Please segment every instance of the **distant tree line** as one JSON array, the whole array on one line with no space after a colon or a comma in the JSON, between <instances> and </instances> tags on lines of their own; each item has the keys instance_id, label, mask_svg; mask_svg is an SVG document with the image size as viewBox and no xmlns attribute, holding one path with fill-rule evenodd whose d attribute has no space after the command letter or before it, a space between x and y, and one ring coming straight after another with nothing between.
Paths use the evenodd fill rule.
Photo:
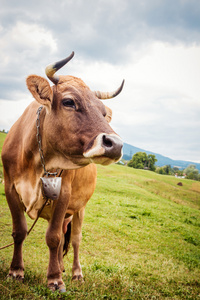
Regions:
<instances>
[{"instance_id":1,"label":"distant tree line","mask_svg":"<svg viewBox=\"0 0 200 300\"><path fill-rule=\"evenodd\" d=\"M0 130L1 133L8 133L8 130L7 132L4 128L3 130Z\"/></svg>"},{"instance_id":2,"label":"distant tree line","mask_svg":"<svg viewBox=\"0 0 200 300\"><path fill-rule=\"evenodd\" d=\"M132 158L128 163L127 165L130 167L132 167L138 169L145 169L149 170L154 171L156 170L155 163L157 160L155 156L156 155L150 154L148 155L144 152L138 152L134 154Z\"/></svg>"},{"instance_id":3,"label":"distant tree line","mask_svg":"<svg viewBox=\"0 0 200 300\"><path fill-rule=\"evenodd\" d=\"M186 178L200 181L200 175L198 170L194 164L190 164L184 171L185 175L186 173Z\"/></svg>"},{"instance_id":4,"label":"distant tree line","mask_svg":"<svg viewBox=\"0 0 200 300\"><path fill-rule=\"evenodd\" d=\"M172 175L177 174L177 176L182 176L184 175L184 171L179 169L178 167L173 167L172 169L171 165L164 165L166 166L158 167L156 169L156 173L166 175Z\"/></svg>"},{"instance_id":5,"label":"distant tree line","mask_svg":"<svg viewBox=\"0 0 200 300\"><path fill-rule=\"evenodd\" d=\"M198 170L194 164L191 164L183 170L181 170L177 167L171 167L171 165L167 165L160 167L156 167L155 164L157 160L155 155L151 154L148 155L144 152L138 152L133 155L131 160L129 161L127 165L134 168L139 169L144 169L153 171L159 174L168 175L174 175L178 177L183 177L183 176L188 179L196 180L200 181L200 175Z\"/></svg>"},{"instance_id":6,"label":"distant tree line","mask_svg":"<svg viewBox=\"0 0 200 300\"><path fill-rule=\"evenodd\" d=\"M183 170L181 170L177 167L171 168L170 164L162 167L158 167L156 168L156 172L160 174L170 175L174 175L178 177L180 177L184 176L185 178L195 180L200 181L200 175L198 170L194 164L190 164Z\"/></svg>"}]
</instances>

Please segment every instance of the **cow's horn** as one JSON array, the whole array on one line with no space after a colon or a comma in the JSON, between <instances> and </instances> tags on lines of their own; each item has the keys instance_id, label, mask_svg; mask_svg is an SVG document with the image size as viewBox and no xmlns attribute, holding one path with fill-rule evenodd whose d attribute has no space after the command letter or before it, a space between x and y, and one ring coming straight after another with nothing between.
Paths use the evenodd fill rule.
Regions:
<instances>
[{"instance_id":1,"label":"cow's horn","mask_svg":"<svg viewBox=\"0 0 200 300\"><path fill-rule=\"evenodd\" d=\"M71 55L64 59L55 63L51 64L46 67L45 72L48 78L55 84L57 84L59 80L59 76L53 74L57 73L55 72L57 71L61 68L73 58L74 54L74 52L72 52Z\"/></svg>"},{"instance_id":2,"label":"cow's horn","mask_svg":"<svg viewBox=\"0 0 200 300\"><path fill-rule=\"evenodd\" d=\"M116 96L122 91L125 80L123 80L121 85L120 86L116 91L112 92L104 92L96 91L94 92L96 96L100 99L108 99L112 98Z\"/></svg>"}]
</instances>

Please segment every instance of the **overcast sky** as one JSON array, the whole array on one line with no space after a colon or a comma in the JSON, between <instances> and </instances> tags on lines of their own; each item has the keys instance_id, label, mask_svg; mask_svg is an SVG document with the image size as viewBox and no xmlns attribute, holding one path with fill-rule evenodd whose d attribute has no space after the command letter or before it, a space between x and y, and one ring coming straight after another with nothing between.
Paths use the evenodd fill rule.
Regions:
<instances>
[{"instance_id":1,"label":"overcast sky","mask_svg":"<svg viewBox=\"0 0 200 300\"><path fill-rule=\"evenodd\" d=\"M36 0L32 1L22 0L0 0L0 125L0 129L8 130L32 100L31 96L26 87L25 80L29 74L37 74L45 77L44 69L48 64L66 57L74 50L76 55L59 73L81 77L92 90L112 91L116 89L124 77L125 83L123 91L117 98L106 101L106 105L113 109L113 119L111 125L124 141L135 146L176 159L200 162L200 0L192 0L77 0Z\"/></svg>"}]
</instances>

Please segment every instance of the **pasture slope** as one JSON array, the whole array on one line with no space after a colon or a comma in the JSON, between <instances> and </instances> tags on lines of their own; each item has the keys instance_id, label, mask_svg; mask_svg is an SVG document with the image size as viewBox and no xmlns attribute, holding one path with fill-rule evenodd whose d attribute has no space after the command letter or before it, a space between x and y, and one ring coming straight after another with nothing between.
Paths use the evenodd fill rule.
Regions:
<instances>
[{"instance_id":1,"label":"pasture slope","mask_svg":"<svg viewBox=\"0 0 200 300\"><path fill-rule=\"evenodd\" d=\"M12 255L12 247L0 251L0 299L128 299L200 299L200 182L181 179L183 186L177 186L179 179L169 176L158 175L149 171L139 170L117 165L113 165L106 167L98 166L98 181L95 193L87 206L83 229L83 239L81 244L80 255L85 279L85 283L71 282L72 248L65 260L66 273L63 277L67 288L67 293L62 295L48 291L46 287L46 273L48 261L48 251L45 241L45 232L47 225L46 221L40 220L31 234L24 243L25 281L21 283L6 279ZM12 242L11 232L12 230L10 213L6 201L3 186L0 182L0 246ZM28 226L32 224L31 220L27 218ZM0 144L5 136L0 135Z\"/></svg>"}]
</instances>

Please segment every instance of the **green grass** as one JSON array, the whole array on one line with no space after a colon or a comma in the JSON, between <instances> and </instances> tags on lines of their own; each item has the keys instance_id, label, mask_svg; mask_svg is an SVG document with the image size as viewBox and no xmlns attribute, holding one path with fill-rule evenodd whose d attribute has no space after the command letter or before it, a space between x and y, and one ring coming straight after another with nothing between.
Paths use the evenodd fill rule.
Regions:
<instances>
[{"instance_id":1,"label":"green grass","mask_svg":"<svg viewBox=\"0 0 200 300\"><path fill-rule=\"evenodd\" d=\"M96 191L87 206L83 228L83 238L80 250L80 257L85 278L85 283L71 283L72 249L65 261L66 272L63 276L67 289L67 293L61 296L56 293L53 294L46 289L46 274L48 262L48 251L45 241L45 232L47 225L46 221L40 219L35 228L24 244L25 280L23 284L13 281L7 281L6 277L12 257L12 247L0 251L0 299L151 299L200 299L200 182L182 179L183 187L176 184L181 180L174 177L161 175L148 171L134 169L116 165L106 167L98 166L98 179ZM11 233L12 229L10 213L6 201L3 187L0 183L0 246L12 242ZM27 219L30 228L32 221Z\"/></svg>"}]
</instances>

